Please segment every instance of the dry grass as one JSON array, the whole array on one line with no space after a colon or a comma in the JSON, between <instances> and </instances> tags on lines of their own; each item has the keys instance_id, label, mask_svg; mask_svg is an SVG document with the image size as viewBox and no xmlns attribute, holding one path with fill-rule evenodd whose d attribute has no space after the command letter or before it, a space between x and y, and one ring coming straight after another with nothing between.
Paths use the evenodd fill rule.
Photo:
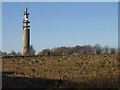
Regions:
<instances>
[{"instance_id":1,"label":"dry grass","mask_svg":"<svg viewBox=\"0 0 120 90\"><path fill-rule=\"evenodd\" d=\"M10 58L2 59L3 62L2 67L3 76L15 77L24 78L34 79L36 78L38 79L37 82L35 81L30 81L28 82L33 84L32 85L31 87L39 87L44 86L44 88L49 88L56 87L56 83L57 79L59 83L60 80L64 83L59 85L57 82L57 86L62 87L68 87L93 88L115 88L119 87L118 79L119 71L120 73L119 65L120 67L119 62L120 60L118 54L109 54L107 55L89 55L71 56L50 56L32 57L34 58L30 57L23 59L19 58ZM3 87L6 87L6 84L4 83L9 82L10 84L7 85L7 87L11 87L11 83L14 83L12 82L11 82L3 77ZM13 84L12 87L27 87L28 81L26 85L27 86L19 84L19 86L16 86L16 84ZM52 81L53 79L53 84L50 84L49 81ZM44 79L43 81L39 80L39 79ZM14 72L12 73L7 73L9 72ZM38 86L34 86L37 85L38 83Z\"/></svg>"}]
</instances>

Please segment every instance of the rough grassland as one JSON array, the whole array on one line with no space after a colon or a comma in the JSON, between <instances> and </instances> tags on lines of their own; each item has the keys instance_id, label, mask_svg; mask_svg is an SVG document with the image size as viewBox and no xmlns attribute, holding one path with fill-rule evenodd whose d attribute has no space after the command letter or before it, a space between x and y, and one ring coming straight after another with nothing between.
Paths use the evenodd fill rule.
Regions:
<instances>
[{"instance_id":1,"label":"rough grassland","mask_svg":"<svg viewBox=\"0 0 120 90\"><path fill-rule=\"evenodd\" d=\"M2 62L3 84L3 88L7 87L10 88L10 87L17 88L21 88L25 87L30 88L43 88L47 89L62 88L117 88L120 86L118 80L120 69L119 70L120 65L119 64L120 60L118 54L112 54L104 55L106 54L102 55L90 55L70 56L50 56L32 57L22 58L18 57L14 58L4 58L2 59L3 63Z\"/></svg>"}]
</instances>

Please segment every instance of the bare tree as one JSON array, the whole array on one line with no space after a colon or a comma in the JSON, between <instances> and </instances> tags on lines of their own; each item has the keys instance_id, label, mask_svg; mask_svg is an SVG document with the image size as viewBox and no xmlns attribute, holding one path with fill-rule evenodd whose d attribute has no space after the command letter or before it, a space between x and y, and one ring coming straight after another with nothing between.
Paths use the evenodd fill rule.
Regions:
<instances>
[{"instance_id":1,"label":"bare tree","mask_svg":"<svg viewBox=\"0 0 120 90\"><path fill-rule=\"evenodd\" d=\"M101 54L102 50L101 46L98 44L96 44L95 47L96 54Z\"/></svg>"},{"instance_id":2,"label":"bare tree","mask_svg":"<svg viewBox=\"0 0 120 90\"><path fill-rule=\"evenodd\" d=\"M39 55L43 55L47 56L50 55L51 52L50 49L43 49L39 54Z\"/></svg>"},{"instance_id":3,"label":"bare tree","mask_svg":"<svg viewBox=\"0 0 120 90\"><path fill-rule=\"evenodd\" d=\"M110 53L112 54L116 53L116 49L114 48L110 48Z\"/></svg>"},{"instance_id":4,"label":"bare tree","mask_svg":"<svg viewBox=\"0 0 120 90\"><path fill-rule=\"evenodd\" d=\"M22 55L21 52L17 52L16 55L17 56L21 56Z\"/></svg>"},{"instance_id":5,"label":"bare tree","mask_svg":"<svg viewBox=\"0 0 120 90\"><path fill-rule=\"evenodd\" d=\"M108 45L102 48L102 52L105 54L108 54L109 52L109 46Z\"/></svg>"},{"instance_id":6,"label":"bare tree","mask_svg":"<svg viewBox=\"0 0 120 90\"><path fill-rule=\"evenodd\" d=\"M1 52L2 54L2 56L7 56L8 55L7 52Z\"/></svg>"},{"instance_id":7,"label":"bare tree","mask_svg":"<svg viewBox=\"0 0 120 90\"><path fill-rule=\"evenodd\" d=\"M12 50L11 51L11 52L6 55L12 56L15 56L16 54L16 52Z\"/></svg>"},{"instance_id":8,"label":"bare tree","mask_svg":"<svg viewBox=\"0 0 120 90\"><path fill-rule=\"evenodd\" d=\"M30 47L30 55L35 55L35 50L31 44Z\"/></svg>"}]
</instances>

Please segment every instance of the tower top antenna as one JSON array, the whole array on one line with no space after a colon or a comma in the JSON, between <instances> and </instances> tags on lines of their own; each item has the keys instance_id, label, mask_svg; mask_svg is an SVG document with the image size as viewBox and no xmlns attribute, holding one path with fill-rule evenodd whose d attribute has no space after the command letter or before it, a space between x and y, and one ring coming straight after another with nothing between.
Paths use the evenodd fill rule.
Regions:
<instances>
[{"instance_id":1,"label":"tower top antenna","mask_svg":"<svg viewBox=\"0 0 120 90\"><path fill-rule=\"evenodd\" d=\"M26 6L25 11L26 14L28 10Z\"/></svg>"},{"instance_id":2,"label":"tower top antenna","mask_svg":"<svg viewBox=\"0 0 120 90\"><path fill-rule=\"evenodd\" d=\"M24 15L29 15L28 10L28 8L26 6L24 13Z\"/></svg>"}]
</instances>

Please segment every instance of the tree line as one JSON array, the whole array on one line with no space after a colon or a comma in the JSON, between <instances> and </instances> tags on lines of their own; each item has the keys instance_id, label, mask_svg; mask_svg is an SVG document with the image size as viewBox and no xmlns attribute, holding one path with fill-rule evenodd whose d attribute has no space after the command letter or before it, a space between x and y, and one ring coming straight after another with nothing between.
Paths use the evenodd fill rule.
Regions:
<instances>
[{"instance_id":1,"label":"tree line","mask_svg":"<svg viewBox=\"0 0 120 90\"><path fill-rule=\"evenodd\" d=\"M97 44L93 46L92 45L88 45L80 46L78 45L74 47L61 47L50 49L43 49L40 53L39 51L38 55L59 55L57 56L66 55L74 55L89 54L107 54L112 53L110 54L119 53L120 51L120 49L116 48L110 47L108 45L104 47L100 46L102 45Z\"/></svg>"},{"instance_id":2,"label":"tree line","mask_svg":"<svg viewBox=\"0 0 120 90\"><path fill-rule=\"evenodd\" d=\"M102 47L101 45L97 44L93 46L91 45L86 45L82 46L78 45L73 47L60 47L49 49L44 49L36 54L37 55L53 56L59 56L70 55L74 55L89 54L107 54L111 53L112 54L116 53L120 53L120 48L115 48L107 46L109 45ZM21 52L10 51L12 52L10 53L0 51L0 54L3 56L11 56L9 55L14 56L20 56L21 54ZM30 55L35 55L35 50L31 44L30 49Z\"/></svg>"}]
</instances>

